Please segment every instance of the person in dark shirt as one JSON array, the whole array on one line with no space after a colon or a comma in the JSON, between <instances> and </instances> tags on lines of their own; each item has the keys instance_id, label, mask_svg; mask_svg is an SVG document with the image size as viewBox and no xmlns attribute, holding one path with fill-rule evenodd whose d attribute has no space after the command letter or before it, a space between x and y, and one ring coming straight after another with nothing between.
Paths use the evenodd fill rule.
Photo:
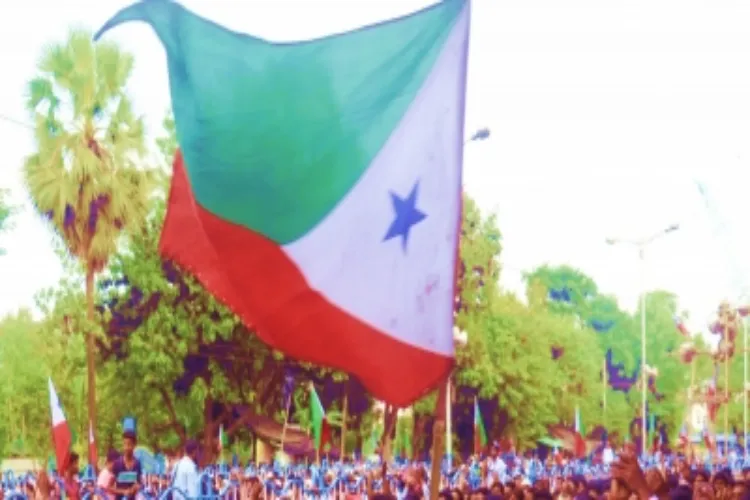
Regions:
<instances>
[{"instance_id":1,"label":"person in dark shirt","mask_svg":"<svg viewBox=\"0 0 750 500\"><path fill-rule=\"evenodd\" d=\"M127 430L123 435L123 445L122 456L115 463L113 469L113 473L115 480L115 492L117 500L135 500L137 494L141 486L142 474L141 464L134 455L134 451L137 442L135 433Z\"/></svg>"}]
</instances>

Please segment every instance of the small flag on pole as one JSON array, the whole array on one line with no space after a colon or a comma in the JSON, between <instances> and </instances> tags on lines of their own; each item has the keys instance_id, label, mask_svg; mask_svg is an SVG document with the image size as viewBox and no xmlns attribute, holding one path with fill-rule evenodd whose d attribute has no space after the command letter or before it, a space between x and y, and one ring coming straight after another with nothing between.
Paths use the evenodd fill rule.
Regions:
<instances>
[{"instance_id":1,"label":"small flag on pole","mask_svg":"<svg viewBox=\"0 0 750 500\"><path fill-rule=\"evenodd\" d=\"M312 424L312 429L316 450L321 451L326 445L331 443L331 429L325 411L314 387L311 382L310 387L310 408Z\"/></svg>"},{"instance_id":2,"label":"small flag on pole","mask_svg":"<svg viewBox=\"0 0 750 500\"><path fill-rule=\"evenodd\" d=\"M48 384L51 412L52 434L55 452L56 462L59 474L64 473L68 463L72 439L72 435L52 380L49 377Z\"/></svg>"},{"instance_id":3,"label":"small flag on pole","mask_svg":"<svg viewBox=\"0 0 750 500\"><path fill-rule=\"evenodd\" d=\"M676 327L679 333L685 337L691 337L690 333L683 321L681 317L674 315L673 319Z\"/></svg>"},{"instance_id":4,"label":"small flag on pole","mask_svg":"<svg viewBox=\"0 0 750 500\"><path fill-rule=\"evenodd\" d=\"M225 433L224 431L223 424L221 424L219 430L219 451L221 452L227 448L228 444L228 437Z\"/></svg>"},{"instance_id":5,"label":"small flag on pole","mask_svg":"<svg viewBox=\"0 0 750 500\"><path fill-rule=\"evenodd\" d=\"M583 436L585 435L584 425L583 424L580 409L577 405L575 411L575 424L574 422L576 432Z\"/></svg>"},{"instance_id":6,"label":"small flag on pole","mask_svg":"<svg viewBox=\"0 0 750 500\"><path fill-rule=\"evenodd\" d=\"M484 449L485 451L488 441L486 431L477 398L474 398L474 454L481 454Z\"/></svg>"}]
</instances>

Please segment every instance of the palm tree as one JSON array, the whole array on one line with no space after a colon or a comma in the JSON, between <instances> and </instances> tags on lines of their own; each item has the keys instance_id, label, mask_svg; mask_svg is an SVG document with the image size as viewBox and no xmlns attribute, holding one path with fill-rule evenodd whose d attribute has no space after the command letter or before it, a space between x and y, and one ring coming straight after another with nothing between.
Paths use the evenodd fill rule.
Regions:
<instances>
[{"instance_id":1,"label":"palm tree","mask_svg":"<svg viewBox=\"0 0 750 500\"><path fill-rule=\"evenodd\" d=\"M52 45L45 49L37 69L37 75L29 82L27 107L34 120L35 153L26 158L23 169L25 182L37 211L50 222L73 257L80 262L85 273L88 332L86 341L88 404L90 424L96 429L96 382L94 308L96 275L104 269L124 234L141 231L148 212L152 183L152 170L142 167L146 153L143 119L134 115L131 102L125 92L125 85L132 72L134 59L111 42L93 43L91 32L73 31L65 42Z\"/></svg>"}]
</instances>

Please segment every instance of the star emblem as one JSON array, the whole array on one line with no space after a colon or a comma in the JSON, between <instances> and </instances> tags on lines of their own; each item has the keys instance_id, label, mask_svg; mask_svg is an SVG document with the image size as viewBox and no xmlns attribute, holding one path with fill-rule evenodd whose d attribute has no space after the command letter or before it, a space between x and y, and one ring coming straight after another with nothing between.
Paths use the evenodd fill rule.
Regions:
<instances>
[{"instance_id":1,"label":"star emblem","mask_svg":"<svg viewBox=\"0 0 750 500\"><path fill-rule=\"evenodd\" d=\"M394 212L394 219L387 231L383 241L387 241L397 237L401 237L402 248L406 253L410 231L412 227L425 219L427 215L416 207L419 187L419 181L417 181L409 194L405 199L392 191L390 193L391 200Z\"/></svg>"}]
</instances>

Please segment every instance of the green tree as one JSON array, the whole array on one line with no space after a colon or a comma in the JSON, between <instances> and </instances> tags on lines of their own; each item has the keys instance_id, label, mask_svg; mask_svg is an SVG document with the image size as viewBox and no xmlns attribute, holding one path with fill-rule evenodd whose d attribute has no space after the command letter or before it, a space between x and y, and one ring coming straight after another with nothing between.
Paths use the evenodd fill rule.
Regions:
<instances>
[{"instance_id":1,"label":"green tree","mask_svg":"<svg viewBox=\"0 0 750 500\"><path fill-rule=\"evenodd\" d=\"M653 291L646 295L646 332L647 364L659 371L654 383L656 390L662 397L658 399L656 395L649 392L649 408L671 429L679 429L685 418L687 390L690 384L690 369L676 355L683 338L675 326L674 317L678 311L677 297L673 293L662 291ZM640 321L637 321L637 335L632 336L638 339L633 349L640 354ZM640 307L634 316L640 320Z\"/></svg>"},{"instance_id":2,"label":"green tree","mask_svg":"<svg viewBox=\"0 0 750 500\"><path fill-rule=\"evenodd\" d=\"M0 234L1 234L8 230L10 226L10 217L13 211L13 209L10 204L8 200L8 191L6 190L0 189ZM0 246L0 256L5 252Z\"/></svg>"},{"instance_id":3,"label":"green tree","mask_svg":"<svg viewBox=\"0 0 750 500\"><path fill-rule=\"evenodd\" d=\"M64 331L48 320L35 321L29 311L23 310L0 321L0 330L2 337L2 346L0 350L0 378L4 381L0 386L0 396L4 402L0 407L0 434L3 438L0 450L7 455L41 457L47 456L50 451L48 377L53 379L68 419L78 439L74 446L80 451L86 449L80 438L86 438L77 424L86 422L84 405L80 404L84 371L79 368L84 360L84 351L82 339L66 335Z\"/></svg>"},{"instance_id":4,"label":"green tree","mask_svg":"<svg viewBox=\"0 0 750 500\"><path fill-rule=\"evenodd\" d=\"M133 113L132 104L124 89L133 70L134 58L110 42L94 44L90 31L73 31L65 42L52 44L44 50L34 78L29 81L27 107L34 121L35 152L26 158L23 170L26 186L38 212L48 219L72 256L80 263L85 279L87 322L87 380L89 421L96 427L96 376L95 339L97 328L94 322L95 284L96 275L104 270L110 258L117 250L121 234L140 232L148 212L151 187L149 171L143 168L146 151L143 120Z\"/></svg>"}]
</instances>

